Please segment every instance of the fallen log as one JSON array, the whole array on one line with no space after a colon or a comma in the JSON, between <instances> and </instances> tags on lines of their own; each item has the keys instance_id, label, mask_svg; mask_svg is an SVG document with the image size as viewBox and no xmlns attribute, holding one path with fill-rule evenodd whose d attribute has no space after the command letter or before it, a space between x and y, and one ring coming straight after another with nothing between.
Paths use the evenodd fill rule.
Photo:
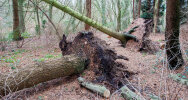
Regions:
<instances>
[{"instance_id":1,"label":"fallen log","mask_svg":"<svg viewBox=\"0 0 188 100\"><path fill-rule=\"evenodd\" d=\"M132 91L125 85L125 87L124 85L121 89L120 87L121 93L121 94L125 99L130 100L146 100L142 98Z\"/></svg>"},{"instance_id":2,"label":"fallen log","mask_svg":"<svg viewBox=\"0 0 188 100\"><path fill-rule=\"evenodd\" d=\"M172 73L168 76L171 78L175 81L179 82L180 83L188 86L188 79L184 79L180 77L176 74L172 74Z\"/></svg>"},{"instance_id":3,"label":"fallen log","mask_svg":"<svg viewBox=\"0 0 188 100\"><path fill-rule=\"evenodd\" d=\"M29 65L24 68L16 70L10 73L0 73L0 96L4 96L9 94L10 93L26 88L29 88L38 84L42 82L45 82L54 79L75 74L82 72L87 64L87 60L83 57L79 57L74 55L69 55L61 58L55 59L48 61L40 62L34 63L36 64Z\"/></svg>"},{"instance_id":4,"label":"fallen log","mask_svg":"<svg viewBox=\"0 0 188 100\"><path fill-rule=\"evenodd\" d=\"M102 96L106 98L109 98L110 96L110 90L109 90L104 86L99 85L91 83L92 82L87 82L84 78L80 77L79 76L78 81L82 86L83 86L92 91L97 93Z\"/></svg>"},{"instance_id":5,"label":"fallen log","mask_svg":"<svg viewBox=\"0 0 188 100\"><path fill-rule=\"evenodd\" d=\"M127 38L130 39L136 40L136 37L133 35L129 34L125 34L118 32L116 32L108 28L103 26L103 25L96 21L92 20L92 19L85 16L80 13L75 11L69 7L61 4L61 3L55 0L41 0L57 8L58 9L59 9L64 12L67 13L72 16L76 18L81 21L82 21L87 24L97 29L102 32L103 32L108 35L113 37L119 40L123 43L126 43L127 42Z\"/></svg>"}]
</instances>

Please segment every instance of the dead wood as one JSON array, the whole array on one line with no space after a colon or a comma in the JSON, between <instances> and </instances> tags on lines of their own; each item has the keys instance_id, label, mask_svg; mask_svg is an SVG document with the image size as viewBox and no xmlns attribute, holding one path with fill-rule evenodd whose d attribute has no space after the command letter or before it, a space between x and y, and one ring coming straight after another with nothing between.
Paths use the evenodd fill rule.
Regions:
<instances>
[{"instance_id":1,"label":"dead wood","mask_svg":"<svg viewBox=\"0 0 188 100\"><path fill-rule=\"evenodd\" d=\"M150 20L139 21L142 19L138 19L139 23L138 22L134 22L133 26L134 25L139 25L138 31L137 29L135 32L132 32L132 35L136 36L137 40L138 41L129 40L126 45L127 48L135 49L137 51L142 51L147 52L152 54L157 52L160 48L159 49L159 44L155 42L150 39L149 38L151 32L152 34L153 26L153 20L148 19Z\"/></svg>"},{"instance_id":2,"label":"dead wood","mask_svg":"<svg viewBox=\"0 0 188 100\"><path fill-rule=\"evenodd\" d=\"M96 84L90 83L92 82L87 82L84 78L80 77L79 76L78 80L81 85L94 92L106 98L109 98L110 96L110 90L108 89L104 86Z\"/></svg>"},{"instance_id":3,"label":"dead wood","mask_svg":"<svg viewBox=\"0 0 188 100\"><path fill-rule=\"evenodd\" d=\"M122 85L121 81L117 79L117 75L119 79L123 78L124 76L119 74L125 73L122 71L117 71L116 67L122 68L126 68L120 63L116 62L116 59L121 59L128 60L128 58L123 56L120 56L115 53L113 49L109 48L105 41L102 40L94 36L92 32L80 32L74 39L72 42L66 40L66 38L64 35L62 40L59 44L60 47L62 51L62 55L67 55L71 54L82 55L86 56L90 61L90 66L92 70L92 67L95 71L97 76L98 76L96 80L99 82L105 81L109 81L107 83L111 84L114 86L121 87Z\"/></svg>"},{"instance_id":4,"label":"dead wood","mask_svg":"<svg viewBox=\"0 0 188 100\"><path fill-rule=\"evenodd\" d=\"M0 76L0 96L8 95L8 94L25 88L29 88L38 84L42 82L45 82L54 79L82 72L87 64L87 60L83 57L79 57L74 55L68 55L70 56L65 56L61 58L43 62L37 62L37 63L26 66L25 68L19 69L10 73L1 73Z\"/></svg>"}]
</instances>

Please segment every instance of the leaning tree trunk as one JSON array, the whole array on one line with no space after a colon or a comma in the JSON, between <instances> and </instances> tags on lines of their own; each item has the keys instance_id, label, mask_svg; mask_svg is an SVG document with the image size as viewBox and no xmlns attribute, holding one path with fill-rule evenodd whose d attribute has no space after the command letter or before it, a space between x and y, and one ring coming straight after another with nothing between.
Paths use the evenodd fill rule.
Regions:
<instances>
[{"instance_id":1,"label":"leaning tree trunk","mask_svg":"<svg viewBox=\"0 0 188 100\"><path fill-rule=\"evenodd\" d=\"M13 6L13 40L17 41L22 40L20 31L19 26L19 20L18 7L18 1L16 0L12 0Z\"/></svg>"},{"instance_id":2,"label":"leaning tree trunk","mask_svg":"<svg viewBox=\"0 0 188 100\"><path fill-rule=\"evenodd\" d=\"M89 18L91 18L91 0L86 0L86 5L87 15L85 15ZM89 30L90 28L91 27L87 24L85 24L85 30Z\"/></svg>"},{"instance_id":3,"label":"leaning tree trunk","mask_svg":"<svg viewBox=\"0 0 188 100\"><path fill-rule=\"evenodd\" d=\"M166 19L166 25L165 40L167 41L166 44L166 48L167 58L169 66L169 68L174 69L176 69L182 66L184 62L182 56L181 50L180 48L179 37L180 21L180 0L167 0L167 4ZM174 5L175 4L177 5Z\"/></svg>"},{"instance_id":4,"label":"leaning tree trunk","mask_svg":"<svg viewBox=\"0 0 188 100\"><path fill-rule=\"evenodd\" d=\"M114 31L109 29L106 27L105 27L99 23L81 14L80 13L73 10L67 6L63 5L57 1L53 0L41 0L47 3L51 4L57 8L63 11L64 12L65 12L78 19L81 21L82 21L91 26L105 33L106 34L111 36L115 38L120 40L122 43L126 43L127 42L127 38L132 39L136 39L136 37L130 34L124 34L117 32Z\"/></svg>"},{"instance_id":5,"label":"leaning tree trunk","mask_svg":"<svg viewBox=\"0 0 188 100\"><path fill-rule=\"evenodd\" d=\"M86 65L86 60L84 57L80 57L73 55L68 55L70 56L65 56L61 58L45 62L39 62L35 64L29 65L24 68L19 70L15 70L14 72L10 73L1 73L0 76L0 96L3 96L8 94L22 89L31 87L38 84L42 82L45 82L54 79L82 72L87 64Z\"/></svg>"}]
</instances>

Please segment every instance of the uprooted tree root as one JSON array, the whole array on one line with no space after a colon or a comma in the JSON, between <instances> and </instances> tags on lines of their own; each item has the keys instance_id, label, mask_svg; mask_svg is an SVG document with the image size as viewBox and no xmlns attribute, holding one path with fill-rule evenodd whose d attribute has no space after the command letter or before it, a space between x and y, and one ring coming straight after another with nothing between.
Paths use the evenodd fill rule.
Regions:
<instances>
[{"instance_id":1,"label":"uprooted tree root","mask_svg":"<svg viewBox=\"0 0 188 100\"><path fill-rule=\"evenodd\" d=\"M94 36L92 32L80 32L71 43L67 41L65 36L63 36L63 38L59 45L62 51L62 55L65 56L63 55L75 54L81 56L86 56L90 61L90 67L94 69L95 69L96 77L97 75L96 81L99 82L107 81L113 88L119 88L123 86L122 79L125 77L129 78L128 77L134 73L127 71L125 66L120 63L116 62L117 59L121 59L128 60L128 58L123 56L118 56L112 49L107 46L106 42ZM125 69L123 70L120 69Z\"/></svg>"},{"instance_id":2,"label":"uprooted tree root","mask_svg":"<svg viewBox=\"0 0 188 100\"><path fill-rule=\"evenodd\" d=\"M157 43L153 41L150 39L149 38L151 32L152 34L153 28L153 21L152 19L144 20L140 18L140 19L135 20L132 25L137 25L139 26L138 30L135 31L131 33L132 35L136 36L136 37L138 41L129 40L126 45L127 48L131 48L137 51L141 51L146 52L153 54L159 51L160 47L159 49L159 43ZM140 22L141 20L141 24Z\"/></svg>"}]
</instances>

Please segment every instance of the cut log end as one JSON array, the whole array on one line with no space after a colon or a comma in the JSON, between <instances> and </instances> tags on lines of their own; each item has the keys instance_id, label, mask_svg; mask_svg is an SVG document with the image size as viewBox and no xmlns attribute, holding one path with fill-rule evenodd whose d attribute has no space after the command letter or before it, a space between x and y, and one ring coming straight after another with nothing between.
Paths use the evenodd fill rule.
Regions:
<instances>
[{"instance_id":1,"label":"cut log end","mask_svg":"<svg viewBox=\"0 0 188 100\"><path fill-rule=\"evenodd\" d=\"M110 96L110 92L111 91L107 90L103 92L105 93L103 94L105 98L109 98Z\"/></svg>"}]
</instances>

